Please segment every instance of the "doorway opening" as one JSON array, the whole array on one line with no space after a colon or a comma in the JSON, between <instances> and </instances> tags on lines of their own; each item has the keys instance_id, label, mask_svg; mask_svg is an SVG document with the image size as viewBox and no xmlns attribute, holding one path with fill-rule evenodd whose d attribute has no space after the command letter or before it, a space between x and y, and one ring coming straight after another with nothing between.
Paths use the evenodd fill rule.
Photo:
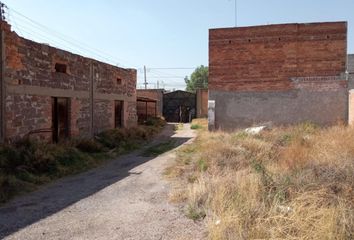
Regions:
<instances>
[{"instance_id":1,"label":"doorway opening","mask_svg":"<svg viewBox=\"0 0 354 240\"><path fill-rule=\"evenodd\" d=\"M123 108L124 102L122 101L115 101L115 128L119 128L123 127Z\"/></svg>"},{"instance_id":2,"label":"doorway opening","mask_svg":"<svg viewBox=\"0 0 354 240\"><path fill-rule=\"evenodd\" d=\"M69 112L69 99L67 98L53 97L52 100L52 122L53 138L53 142L58 142L67 139L69 134L69 117L68 119Z\"/></svg>"}]
</instances>

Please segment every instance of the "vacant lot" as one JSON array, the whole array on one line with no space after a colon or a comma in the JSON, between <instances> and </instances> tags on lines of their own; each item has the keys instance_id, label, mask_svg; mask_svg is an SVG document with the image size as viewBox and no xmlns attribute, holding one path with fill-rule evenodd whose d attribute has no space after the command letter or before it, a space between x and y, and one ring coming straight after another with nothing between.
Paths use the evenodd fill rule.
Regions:
<instances>
[{"instance_id":1,"label":"vacant lot","mask_svg":"<svg viewBox=\"0 0 354 240\"><path fill-rule=\"evenodd\" d=\"M188 145L179 150L176 164L168 169L166 174L176 182L176 186L170 196L171 201L185 203L187 216L195 220L205 218L208 223L209 239L354 239L354 128L339 125L327 128L320 128L312 124L307 123L291 127L281 127L263 131L255 135L248 134L243 131L236 131L231 133L219 132L211 133L205 130L206 122L200 120L193 123L194 129L198 129L198 136L193 144Z\"/></svg>"}]
</instances>

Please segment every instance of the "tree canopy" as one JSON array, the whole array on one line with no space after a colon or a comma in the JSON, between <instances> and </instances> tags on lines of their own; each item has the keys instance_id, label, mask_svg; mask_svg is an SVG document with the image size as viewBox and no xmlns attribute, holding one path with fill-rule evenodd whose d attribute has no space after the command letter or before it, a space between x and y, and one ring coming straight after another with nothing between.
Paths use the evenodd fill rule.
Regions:
<instances>
[{"instance_id":1,"label":"tree canopy","mask_svg":"<svg viewBox=\"0 0 354 240\"><path fill-rule=\"evenodd\" d=\"M196 89L203 88L208 88L208 67L202 65L198 67L197 67L191 75L190 77L186 76L184 79L187 85L186 87L186 91L194 92Z\"/></svg>"}]
</instances>

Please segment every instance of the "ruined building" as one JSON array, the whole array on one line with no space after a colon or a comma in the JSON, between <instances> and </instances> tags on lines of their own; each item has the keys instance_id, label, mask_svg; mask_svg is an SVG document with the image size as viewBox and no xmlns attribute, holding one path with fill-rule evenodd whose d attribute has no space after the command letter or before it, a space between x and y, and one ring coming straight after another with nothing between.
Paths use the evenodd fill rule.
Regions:
<instances>
[{"instance_id":1,"label":"ruined building","mask_svg":"<svg viewBox=\"0 0 354 240\"><path fill-rule=\"evenodd\" d=\"M210 112L214 114L211 128L231 129L269 122L276 124L290 124L309 121L323 125L332 124L338 122L347 122L348 116L348 76L346 67L347 61L347 22L327 22L325 23L295 24L286 24L216 29L210 29L209 34L209 88ZM215 109L211 107L215 104Z\"/></svg>"},{"instance_id":2,"label":"ruined building","mask_svg":"<svg viewBox=\"0 0 354 240\"><path fill-rule=\"evenodd\" d=\"M52 139L56 141L70 137L91 136L104 130L120 127L129 127L137 124L136 103L136 70L120 68L49 46L45 44L41 44L18 36L5 21L1 21L1 57L2 61L1 74L1 96L0 101L1 111L0 120L1 118L0 136L1 140L10 140L29 135L35 135L47 139Z\"/></svg>"}]
</instances>

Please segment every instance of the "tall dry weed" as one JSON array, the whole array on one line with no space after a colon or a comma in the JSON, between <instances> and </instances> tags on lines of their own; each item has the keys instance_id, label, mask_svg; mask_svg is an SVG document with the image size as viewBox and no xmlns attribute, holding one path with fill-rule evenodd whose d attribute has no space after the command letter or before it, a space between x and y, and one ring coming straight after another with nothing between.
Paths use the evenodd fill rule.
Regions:
<instances>
[{"instance_id":1,"label":"tall dry weed","mask_svg":"<svg viewBox=\"0 0 354 240\"><path fill-rule=\"evenodd\" d=\"M198 137L193 144L180 150L176 166L171 167L170 172L179 171L174 175L180 182L179 191L184 191L185 200L189 210L193 209L191 217L196 220L205 216L208 226L210 239L354 239L354 128L337 125L329 128L321 128L308 123L290 127L282 127L263 132L257 135L249 135L241 131L229 133L221 132L208 132L204 130L199 130Z\"/></svg>"}]
</instances>

